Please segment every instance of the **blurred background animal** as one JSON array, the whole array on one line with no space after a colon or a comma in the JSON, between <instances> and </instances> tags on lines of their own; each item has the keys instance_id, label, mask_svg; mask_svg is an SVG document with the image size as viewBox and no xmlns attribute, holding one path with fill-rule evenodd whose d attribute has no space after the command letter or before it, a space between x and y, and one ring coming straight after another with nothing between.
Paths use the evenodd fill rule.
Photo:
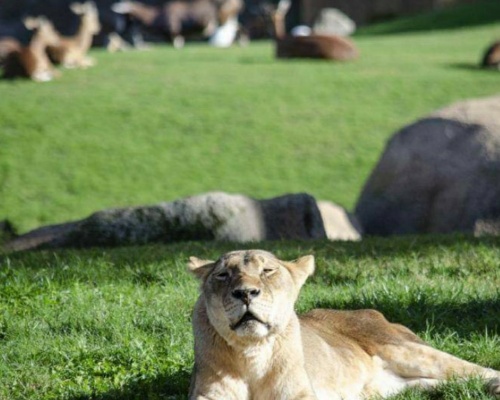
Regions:
<instances>
[{"instance_id":1,"label":"blurred background animal","mask_svg":"<svg viewBox=\"0 0 500 400\"><path fill-rule=\"evenodd\" d=\"M112 52L133 49L143 49L148 47L145 44L139 21L128 14L121 14L116 12L111 9L111 4L107 7L100 5L99 10L99 18L101 25L101 30L97 36L94 36L93 45L106 47L108 51Z\"/></svg>"},{"instance_id":2,"label":"blurred background animal","mask_svg":"<svg viewBox=\"0 0 500 400\"><path fill-rule=\"evenodd\" d=\"M60 44L60 36L56 31L52 23L44 17L28 17L23 20L23 23L28 30L33 31L32 37L27 45L23 45L17 38L11 37L5 37L0 40L0 58L4 71L4 78L27 77L35 81L50 81L59 74L49 59L46 52L48 46L56 46Z\"/></svg>"},{"instance_id":3,"label":"blurred background animal","mask_svg":"<svg viewBox=\"0 0 500 400\"><path fill-rule=\"evenodd\" d=\"M52 45L48 47L48 52L50 57L55 63L60 64L67 68L86 68L95 65L95 61L86 55L92 44L93 36L97 34L101 29L98 12L94 2L89 1L84 3L72 3L70 6L71 11L80 17L80 21L78 30L74 36L62 36L58 45Z\"/></svg>"},{"instance_id":4,"label":"blurred background animal","mask_svg":"<svg viewBox=\"0 0 500 400\"><path fill-rule=\"evenodd\" d=\"M161 34L177 48L183 47L186 37L196 36L209 37L215 34L218 28L228 23L233 24L243 7L243 0L190 0L188 1L172 1L159 7L151 6L135 1L125 1L113 4L112 10L121 14L127 14L136 19L145 27L154 33Z\"/></svg>"},{"instance_id":5,"label":"blurred background animal","mask_svg":"<svg viewBox=\"0 0 500 400\"><path fill-rule=\"evenodd\" d=\"M274 24L276 40L276 56L279 58L313 58L346 61L358 58L359 52L352 41L350 39L336 35L315 34L313 30L310 34L295 36L291 35L287 35L285 27L285 17L291 5L291 0L280 0L277 7L272 16Z\"/></svg>"},{"instance_id":6,"label":"blurred background animal","mask_svg":"<svg viewBox=\"0 0 500 400\"><path fill-rule=\"evenodd\" d=\"M485 52L481 64L481 66L485 68L496 68L500 70L500 39L488 47Z\"/></svg>"}]
</instances>

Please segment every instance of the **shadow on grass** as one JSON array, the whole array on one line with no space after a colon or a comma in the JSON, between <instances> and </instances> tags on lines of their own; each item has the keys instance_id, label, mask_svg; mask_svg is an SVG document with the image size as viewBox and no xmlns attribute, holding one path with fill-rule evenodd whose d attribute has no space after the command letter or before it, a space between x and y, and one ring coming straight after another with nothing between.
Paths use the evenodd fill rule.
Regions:
<instances>
[{"instance_id":1,"label":"shadow on grass","mask_svg":"<svg viewBox=\"0 0 500 400\"><path fill-rule=\"evenodd\" d=\"M168 375L160 376L152 380L130 384L119 390L111 390L105 393L71 397L70 400L183 400L187 399L187 395L189 387L190 373L186 371L178 371Z\"/></svg>"},{"instance_id":2,"label":"shadow on grass","mask_svg":"<svg viewBox=\"0 0 500 400\"><path fill-rule=\"evenodd\" d=\"M472 71L488 73L492 73L499 74L500 72L497 68L485 68L480 66L478 61L478 63L477 64L471 63L455 63L447 64L446 67L454 69Z\"/></svg>"},{"instance_id":3,"label":"shadow on grass","mask_svg":"<svg viewBox=\"0 0 500 400\"><path fill-rule=\"evenodd\" d=\"M491 71L491 70L483 68L477 63L478 64L470 63L450 63L452 64L448 64L445 66L454 69L464 70L471 71Z\"/></svg>"},{"instance_id":4,"label":"shadow on grass","mask_svg":"<svg viewBox=\"0 0 500 400\"><path fill-rule=\"evenodd\" d=\"M496 0L485 0L485 1L457 6L448 9L438 10L416 16L404 18L399 18L393 21L378 24L360 29L358 33L360 35L392 34L438 30L444 30L470 28L499 22L500 8L500 3Z\"/></svg>"},{"instance_id":5,"label":"shadow on grass","mask_svg":"<svg viewBox=\"0 0 500 400\"><path fill-rule=\"evenodd\" d=\"M296 256L303 255L306 249L315 254L318 260L324 259L343 260L341 259L358 260L363 260L369 258L375 259L382 257L390 258L393 257L402 257L414 254L419 254L424 255L434 253L439 253L445 251L455 251L459 253L464 251L464 249L483 246L490 247L500 247L500 237L495 237L491 236L479 238L473 237L472 235L454 234L447 234L439 235L431 234L429 235L410 235L386 237L367 237L359 242L332 242L328 241L320 242L312 242L310 247L307 247L307 241L302 243L303 251Z\"/></svg>"},{"instance_id":6,"label":"shadow on grass","mask_svg":"<svg viewBox=\"0 0 500 400\"><path fill-rule=\"evenodd\" d=\"M298 241L272 241L249 243L236 243L209 241L181 242L163 244L152 244L124 247L104 247L81 249L71 249L37 250L0 254L0 266L3 259L8 258L10 263L13 267L19 262L23 267L35 270L51 266L55 267L79 260L84 260L88 263L101 261L112 264L118 269L131 265L171 262L187 262L189 256L195 256L207 259L216 259L223 253L235 250L254 249L260 249L270 251L283 260L292 260L306 254L314 254L318 260L323 259L361 259L381 257L394 257L417 253L424 254L435 251L449 250L456 250L460 252L464 247L485 246L500 247L500 237L488 237L476 238L471 235L457 234L449 234L433 235L410 235L386 237L368 237L358 242L344 242L324 240Z\"/></svg>"}]
</instances>

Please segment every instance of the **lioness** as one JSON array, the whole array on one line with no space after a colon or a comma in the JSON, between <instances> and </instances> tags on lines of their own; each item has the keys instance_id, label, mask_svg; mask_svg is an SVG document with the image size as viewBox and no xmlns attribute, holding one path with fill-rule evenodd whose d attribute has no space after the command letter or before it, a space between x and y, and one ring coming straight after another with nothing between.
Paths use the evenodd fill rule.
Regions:
<instances>
[{"instance_id":1,"label":"lioness","mask_svg":"<svg viewBox=\"0 0 500 400\"><path fill-rule=\"evenodd\" d=\"M223 255L216 262L190 257L189 268L201 281L201 294L194 309L193 324L195 343L195 365L188 399L234 400L319 399L364 399L371 396L387 397L412 386L431 387L449 378L479 376L488 381L490 393L500 397L500 372L479 366L430 347L404 326L388 322L383 315L374 310L342 311L316 309L299 317L293 309L301 287L314 270L314 256L305 256L294 262L279 261L273 254L260 250L233 251Z\"/></svg>"}]
</instances>

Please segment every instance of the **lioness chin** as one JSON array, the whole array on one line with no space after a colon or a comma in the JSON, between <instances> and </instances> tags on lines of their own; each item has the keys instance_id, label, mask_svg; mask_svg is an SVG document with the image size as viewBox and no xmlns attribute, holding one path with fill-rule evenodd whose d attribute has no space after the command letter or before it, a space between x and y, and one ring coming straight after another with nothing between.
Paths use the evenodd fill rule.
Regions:
<instances>
[{"instance_id":1,"label":"lioness chin","mask_svg":"<svg viewBox=\"0 0 500 400\"><path fill-rule=\"evenodd\" d=\"M270 253L258 250L228 252L214 262L190 257L189 269L201 280L201 294L195 306L193 317L195 364L189 395L189 399L233 400L338 399L348 400L363 399L373 396L386 397L412 386L429 388L447 379L478 376L486 380L492 395L500 396L500 372L479 366L430 347L404 326L388 322L380 312L372 310L345 311L315 310L301 316L295 315L294 305L301 287L314 270L314 258L310 256L303 257L294 262L281 261Z\"/></svg>"}]
</instances>

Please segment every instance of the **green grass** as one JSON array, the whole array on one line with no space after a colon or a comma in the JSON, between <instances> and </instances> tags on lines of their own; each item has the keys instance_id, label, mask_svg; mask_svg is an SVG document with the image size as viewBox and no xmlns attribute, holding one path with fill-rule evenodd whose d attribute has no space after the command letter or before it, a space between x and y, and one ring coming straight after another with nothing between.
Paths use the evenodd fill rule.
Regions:
<instances>
[{"instance_id":1,"label":"green grass","mask_svg":"<svg viewBox=\"0 0 500 400\"><path fill-rule=\"evenodd\" d=\"M193 360L190 315L197 293L198 282L186 272L185 263L189 255L212 258L234 248L234 244L188 243L183 244L102 250L38 252L11 255L0 259L0 399L185 399ZM304 288L296 308L301 312L317 307L349 309L377 308L391 320L406 324L434 346L480 364L500 369L499 337L500 239L474 239L453 236L447 237L384 239L369 239L360 243L300 242L261 243L243 247L259 247L274 251L280 258L293 259L304 254L315 254L317 261L317 271ZM398 399L430 399L487 398L480 381L449 384L430 394L418 392L400 395Z\"/></svg>"},{"instance_id":2,"label":"green grass","mask_svg":"<svg viewBox=\"0 0 500 400\"><path fill-rule=\"evenodd\" d=\"M361 28L356 33L362 35L369 34L395 34L407 32L415 32L437 30L462 29L491 24L497 24L500 19L500 3L495 0L484 0L471 4L465 4L449 8L438 9L434 11L415 16L400 18L390 21ZM496 33L500 36L500 31Z\"/></svg>"},{"instance_id":3,"label":"green grass","mask_svg":"<svg viewBox=\"0 0 500 400\"><path fill-rule=\"evenodd\" d=\"M193 44L180 51L165 47L156 47L150 51L115 54L93 51L99 66L85 71L67 70L61 79L45 85L24 81L0 82L0 219L9 218L21 233L41 225L82 218L101 208L154 203L212 190L241 193L260 198L276 196L284 193L306 191L319 198L333 201L352 209L365 181L389 137L399 128L425 114L460 99L489 95L500 92L498 73L476 69L482 52L500 28L499 24L480 28L395 36L363 36L356 39L362 55L359 61L345 64L311 61L278 61L273 58L271 43L253 43L247 48L215 49Z\"/></svg>"}]
</instances>

